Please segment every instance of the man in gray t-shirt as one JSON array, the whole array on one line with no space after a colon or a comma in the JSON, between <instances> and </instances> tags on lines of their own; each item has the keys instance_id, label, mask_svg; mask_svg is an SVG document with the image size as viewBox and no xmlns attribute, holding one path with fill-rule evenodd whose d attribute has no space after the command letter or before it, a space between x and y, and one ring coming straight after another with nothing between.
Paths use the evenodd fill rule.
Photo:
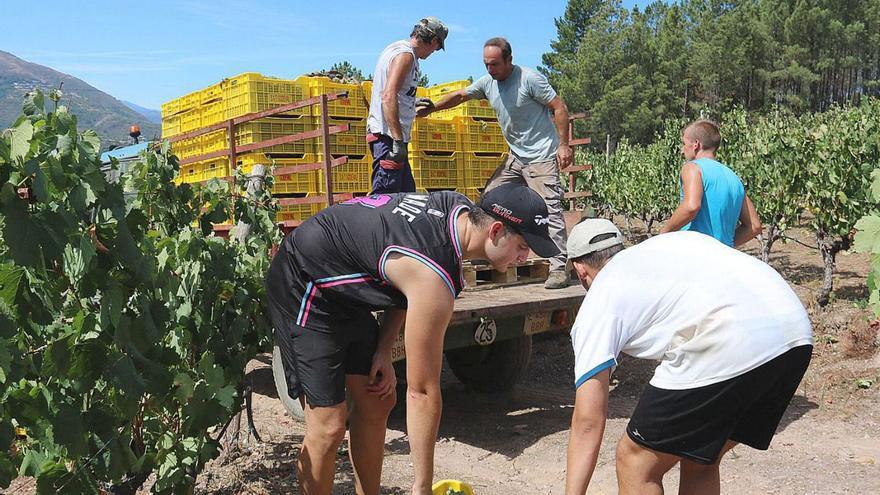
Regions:
<instances>
[{"instance_id":1,"label":"man in gray t-shirt","mask_svg":"<svg viewBox=\"0 0 880 495\"><path fill-rule=\"evenodd\" d=\"M495 173L486 186L487 191L504 183L515 182L527 184L544 198L548 209L548 222L551 236L561 251L560 255L550 259L551 269L545 288L562 288L568 285L568 275L565 270L566 256L566 232L561 203L563 193L559 179L559 170L570 165L572 160L568 129L569 115L565 104L550 85L545 77L536 71L513 64L510 44L503 38L492 38L485 43L483 55L488 74L464 89L452 92L431 106L419 109L417 116L425 116L434 111L450 108L472 99L487 99L494 109L504 136L510 148L509 158Z\"/></svg>"}]
</instances>

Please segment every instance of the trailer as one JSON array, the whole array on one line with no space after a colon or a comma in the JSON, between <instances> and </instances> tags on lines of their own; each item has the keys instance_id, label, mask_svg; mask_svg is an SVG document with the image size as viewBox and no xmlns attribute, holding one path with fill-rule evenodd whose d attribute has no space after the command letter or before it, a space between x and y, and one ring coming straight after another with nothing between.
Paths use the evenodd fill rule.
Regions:
<instances>
[{"instance_id":1,"label":"trailer","mask_svg":"<svg viewBox=\"0 0 880 495\"><path fill-rule=\"evenodd\" d=\"M584 288L578 284L572 284L563 289L546 289L539 282L524 285L504 286L484 290L464 291L456 301L453 314L445 333L444 350L447 363L458 380L478 392L499 392L509 390L519 381L527 367L532 350L532 335L548 332L561 332L570 329L585 294ZM272 370L278 396L285 408L295 418L303 420L302 404L289 396L279 348L275 345L272 361ZM404 330L398 337L392 351L393 360L396 364L405 361Z\"/></svg>"},{"instance_id":2,"label":"trailer","mask_svg":"<svg viewBox=\"0 0 880 495\"><path fill-rule=\"evenodd\" d=\"M569 330L584 296L584 289L577 283L563 289L546 290L540 277L530 283L515 280L511 283L495 283L480 287L472 273L465 277L471 290L466 289L456 301L453 314L445 334L444 351L449 367L458 379L475 390L483 392L503 391L512 388L522 376L530 359L533 335L546 332ZM332 169L347 162L347 157L332 157L328 143L330 135L350 130L348 124L331 122L328 111L329 102L349 97L345 91L334 94L323 94L307 99L244 115L179 134L168 139L173 142L194 138L225 129L229 140L227 149L213 151L181 160L181 165L221 157L229 157L231 170L235 165L238 154L306 139L321 138L323 160L319 163L300 164L276 169L276 174L291 174L313 170L323 170L323 194L318 197L300 197L279 199L281 205L304 205L320 202L329 205L352 198L351 193L334 194ZM321 125L318 129L239 146L235 143L235 132L238 125L313 105L319 109ZM287 411L295 418L303 419L302 403L289 397L279 349L276 345L273 350L272 369L278 395ZM404 331L398 337L393 349L393 359L398 369L405 358ZM286 235L302 221L289 220L278 223ZM583 212L568 211L565 222L570 226L578 222ZM216 226L217 235L229 235L232 226ZM583 197L584 192L567 192L566 198ZM561 172L576 172L590 167L571 167ZM577 140L572 145L585 144L589 140ZM487 265L473 270L490 271ZM253 431L252 421L249 413L249 425Z\"/></svg>"}]
</instances>

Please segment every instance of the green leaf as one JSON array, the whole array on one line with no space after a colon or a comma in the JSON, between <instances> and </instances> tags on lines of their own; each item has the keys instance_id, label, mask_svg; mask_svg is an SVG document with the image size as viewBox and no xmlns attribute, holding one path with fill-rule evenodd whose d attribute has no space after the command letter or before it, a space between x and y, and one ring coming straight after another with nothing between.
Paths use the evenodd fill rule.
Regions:
<instances>
[{"instance_id":1,"label":"green leaf","mask_svg":"<svg viewBox=\"0 0 880 495\"><path fill-rule=\"evenodd\" d=\"M69 453L76 458L85 455L87 451L87 447L81 412L79 408L69 404L61 404L55 416L50 419L53 425L55 441L67 448Z\"/></svg>"},{"instance_id":2,"label":"green leaf","mask_svg":"<svg viewBox=\"0 0 880 495\"><path fill-rule=\"evenodd\" d=\"M14 265L9 263L0 264L0 299L10 308L14 310L17 296L21 279L24 272L23 268Z\"/></svg>"},{"instance_id":3,"label":"green leaf","mask_svg":"<svg viewBox=\"0 0 880 495\"><path fill-rule=\"evenodd\" d=\"M880 202L880 168L874 169L871 173L871 177L870 196L876 201Z\"/></svg>"},{"instance_id":4,"label":"green leaf","mask_svg":"<svg viewBox=\"0 0 880 495\"><path fill-rule=\"evenodd\" d=\"M73 354L73 348L75 339L73 335L68 335L49 344L46 350L43 362L43 374L47 376L68 377Z\"/></svg>"},{"instance_id":5,"label":"green leaf","mask_svg":"<svg viewBox=\"0 0 880 495\"><path fill-rule=\"evenodd\" d=\"M48 460L46 454L40 451L33 449L28 449L22 459L19 469L18 475L22 477L26 476L37 477Z\"/></svg>"},{"instance_id":6,"label":"green leaf","mask_svg":"<svg viewBox=\"0 0 880 495\"><path fill-rule=\"evenodd\" d=\"M855 223L854 227L857 231L854 238L854 247L857 252L863 252L880 253L880 217L876 216L865 216Z\"/></svg>"},{"instance_id":7,"label":"green leaf","mask_svg":"<svg viewBox=\"0 0 880 495\"><path fill-rule=\"evenodd\" d=\"M107 314L111 324L115 328L119 328L121 318L125 303L122 288L118 283L112 281L105 290L102 300L102 311L106 308ZM120 342L121 347L126 348L128 343Z\"/></svg>"},{"instance_id":8,"label":"green leaf","mask_svg":"<svg viewBox=\"0 0 880 495\"><path fill-rule=\"evenodd\" d=\"M97 154L100 149L100 139L96 132L92 129L88 129L81 134L80 139L80 144L88 154Z\"/></svg>"},{"instance_id":9,"label":"green leaf","mask_svg":"<svg viewBox=\"0 0 880 495\"><path fill-rule=\"evenodd\" d=\"M61 495L80 495L88 493L93 493L94 491L82 474L76 470L72 472L67 469L64 464L54 461L49 461L43 467L43 469L37 478L37 495L52 495L56 494ZM73 469L78 469L75 465Z\"/></svg>"},{"instance_id":10,"label":"green leaf","mask_svg":"<svg viewBox=\"0 0 880 495\"><path fill-rule=\"evenodd\" d=\"M44 98L43 93L39 90L28 92L23 103L23 113L26 115L34 115L38 113L42 113L44 109Z\"/></svg>"},{"instance_id":11,"label":"green leaf","mask_svg":"<svg viewBox=\"0 0 880 495\"><path fill-rule=\"evenodd\" d=\"M20 199L11 183L5 183L0 188L0 212L5 216L3 228L3 240L6 244L12 257L16 264L24 266L36 266L40 260L40 248L34 245L34 240L39 238L41 233L37 225L31 220L24 201Z\"/></svg>"},{"instance_id":12,"label":"green leaf","mask_svg":"<svg viewBox=\"0 0 880 495\"><path fill-rule=\"evenodd\" d=\"M11 155L13 159L24 160L30 150L31 146L30 142L34 134L34 129L32 123L28 120L24 120L19 123L19 125L11 130Z\"/></svg>"},{"instance_id":13,"label":"green leaf","mask_svg":"<svg viewBox=\"0 0 880 495\"><path fill-rule=\"evenodd\" d=\"M119 437L115 437L110 444L110 474L113 479L122 479L137 462L138 460L131 448L128 442Z\"/></svg>"},{"instance_id":14,"label":"green leaf","mask_svg":"<svg viewBox=\"0 0 880 495\"><path fill-rule=\"evenodd\" d=\"M191 377L185 373L178 373L174 379L174 385L178 388L175 392L175 396L181 404L185 404L192 398L194 390L194 383Z\"/></svg>"}]
</instances>

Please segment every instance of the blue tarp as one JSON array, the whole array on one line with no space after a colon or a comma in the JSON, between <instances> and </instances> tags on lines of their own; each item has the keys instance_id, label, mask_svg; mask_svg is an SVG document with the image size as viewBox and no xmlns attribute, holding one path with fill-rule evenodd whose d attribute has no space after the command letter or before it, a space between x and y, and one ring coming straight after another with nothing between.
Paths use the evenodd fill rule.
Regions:
<instances>
[{"instance_id":1,"label":"blue tarp","mask_svg":"<svg viewBox=\"0 0 880 495\"><path fill-rule=\"evenodd\" d=\"M150 143L147 142L137 144L119 148L106 152L101 155L101 159L102 163L107 164L110 162L110 158L113 157L120 161L128 159L136 158L140 152L145 150Z\"/></svg>"}]
</instances>

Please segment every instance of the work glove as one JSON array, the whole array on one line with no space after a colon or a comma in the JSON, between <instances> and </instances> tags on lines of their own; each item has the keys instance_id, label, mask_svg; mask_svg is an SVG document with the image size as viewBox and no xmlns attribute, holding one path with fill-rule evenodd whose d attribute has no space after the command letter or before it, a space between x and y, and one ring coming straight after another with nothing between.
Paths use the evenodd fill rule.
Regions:
<instances>
[{"instance_id":1,"label":"work glove","mask_svg":"<svg viewBox=\"0 0 880 495\"><path fill-rule=\"evenodd\" d=\"M421 111L429 111L433 109L434 105L433 101L429 98L425 97L417 98L415 106Z\"/></svg>"},{"instance_id":2,"label":"work glove","mask_svg":"<svg viewBox=\"0 0 880 495\"><path fill-rule=\"evenodd\" d=\"M407 146L408 143L402 140L393 140L392 146L390 152L387 154L386 159L399 163L403 163L407 156L408 151Z\"/></svg>"}]
</instances>

